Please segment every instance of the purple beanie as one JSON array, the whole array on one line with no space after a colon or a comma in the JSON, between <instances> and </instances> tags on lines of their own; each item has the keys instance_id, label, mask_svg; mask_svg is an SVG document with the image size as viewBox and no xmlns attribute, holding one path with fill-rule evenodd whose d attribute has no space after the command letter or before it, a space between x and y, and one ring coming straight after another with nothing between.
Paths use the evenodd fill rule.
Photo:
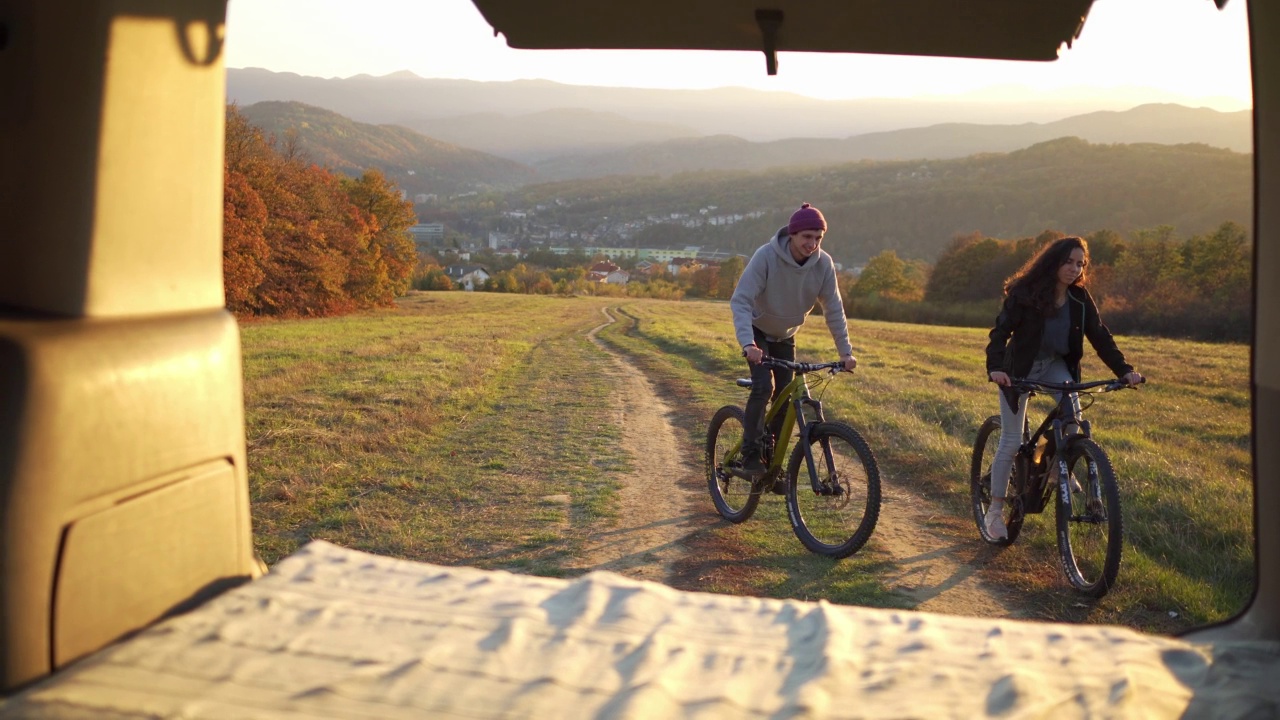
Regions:
<instances>
[{"instance_id":1,"label":"purple beanie","mask_svg":"<svg viewBox=\"0 0 1280 720\"><path fill-rule=\"evenodd\" d=\"M823 215L819 210L806 202L796 211L791 216L788 227L788 233L792 235L805 230L820 230L824 232L827 230L827 224Z\"/></svg>"}]
</instances>

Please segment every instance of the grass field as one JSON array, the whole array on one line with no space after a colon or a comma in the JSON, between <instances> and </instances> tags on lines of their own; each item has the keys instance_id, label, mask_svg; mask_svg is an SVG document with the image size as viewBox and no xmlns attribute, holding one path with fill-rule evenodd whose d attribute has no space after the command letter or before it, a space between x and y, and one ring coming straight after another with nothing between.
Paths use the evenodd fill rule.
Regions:
<instances>
[{"instance_id":1,"label":"grass field","mask_svg":"<svg viewBox=\"0 0 1280 720\"><path fill-rule=\"evenodd\" d=\"M731 379L745 373L724 303L418 292L391 311L336 319L250 324L243 329L251 493L256 547L269 564L314 537L387 556L563 576L589 531L614 521L617 474L632 461L619 451L612 413L594 399L608 395L603 374L592 371L606 357L584 335L603 322L602 307L615 308L622 321L603 329L601 339L628 355L678 406L677 429L694 449L701 446L706 421L717 406L746 399ZM1121 336L1120 347L1151 382L1140 391L1105 395L1087 413L1119 476L1127 533L1119 586L1100 602L1086 604L1066 587L1055 556L1053 512L1029 518L1020 539L982 572L1016 590L1040 617L1114 623L1168 633L1228 617L1243 608L1253 590L1252 498L1247 347ZM833 383L823 400L829 414L860 428L877 454L885 482L910 487L947 508L946 522L972 527L966 479L972 439L981 420L996 411L995 392L983 373L984 330L852 321L850 326L860 370ZM688 588L872 605L899 603L875 581L882 562L873 539L865 551L839 564L805 553L791 533L780 503L766 503L750 523L715 527L715 541L732 543L737 561L750 570L730 583L687 577ZM798 357L811 360L835 359L821 318L799 334ZM1087 353L1084 376L1102 378L1107 370Z\"/></svg>"}]
</instances>

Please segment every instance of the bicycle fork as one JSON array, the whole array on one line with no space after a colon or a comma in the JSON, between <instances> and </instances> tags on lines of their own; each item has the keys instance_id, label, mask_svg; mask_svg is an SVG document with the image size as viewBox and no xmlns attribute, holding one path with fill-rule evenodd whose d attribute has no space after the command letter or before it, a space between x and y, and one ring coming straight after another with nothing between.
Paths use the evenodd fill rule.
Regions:
<instances>
[{"instance_id":1,"label":"bicycle fork","mask_svg":"<svg viewBox=\"0 0 1280 720\"><path fill-rule=\"evenodd\" d=\"M1081 490L1087 494L1086 507L1086 515L1070 514L1070 520L1075 521L1097 522L1106 519L1101 516L1103 506L1101 496L1101 486L1096 465L1088 456L1082 458L1086 464L1087 474L1087 486ZM1058 466L1058 484L1059 502L1068 508L1072 507L1069 469L1067 463L1065 448L1056 459Z\"/></svg>"},{"instance_id":2,"label":"bicycle fork","mask_svg":"<svg viewBox=\"0 0 1280 720\"><path fill-rule=\"evenodd\" d=\"M817 495L827 496L840 494L842 490L829 440L823 439L820 443L826 468L830 469L832 476L821 479L817 468L810 436L811 428L824 420L821 402L813 399L807 395L796 400L796 414L801 420L800 441L804 451L807 468L813 492ZM807 405L813 410L814 422L806 421L802 412L802 405Z\"/></svg>"}]
</instances>

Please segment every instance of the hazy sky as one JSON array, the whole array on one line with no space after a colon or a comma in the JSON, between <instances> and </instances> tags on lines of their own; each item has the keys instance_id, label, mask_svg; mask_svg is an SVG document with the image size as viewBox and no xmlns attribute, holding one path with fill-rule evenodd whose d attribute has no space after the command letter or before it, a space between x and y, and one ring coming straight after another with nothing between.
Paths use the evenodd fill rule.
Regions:
<instances>
[{"instance_id":1,"label":"hazy sky","mask_svg":"<svg viewBox=\"0 0 1280 720\"><path fill-rule=\"evenodd\" d=\"M1096 0L1080 37L1052 63L780 52L778 76L768 77L761 52L598 51L531 51L509 49L468 0L229 0L226 65L233 68L256 67L320 77L348 77L361 73L379 76L406 69L422 77L491 80L542 78L570 84L678 88L744 87L787 91L825 98L937 96L979 92L996 101L1013 86L1037 91L1114 93L1132 87L1143 87L1203 100L1202 104L1229 111L1251 104L1245 1L1233 0L1220 12L1212 0Z\"/></svg>"}]
</instances>

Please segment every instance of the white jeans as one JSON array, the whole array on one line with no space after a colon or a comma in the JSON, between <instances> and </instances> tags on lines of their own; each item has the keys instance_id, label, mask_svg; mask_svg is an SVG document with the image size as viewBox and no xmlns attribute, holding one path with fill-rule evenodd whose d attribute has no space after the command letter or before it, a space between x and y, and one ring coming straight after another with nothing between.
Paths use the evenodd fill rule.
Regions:
<instances>
[{"instance_id":1,"label":"white jeans","mask_svg":"<svg viewBox=\"0 0 1280 720\"><path fill-rule=\"evenodd\" d=\"M991 467L991 498L1004 498L1007 493L1014 457L1022 441L1022 433L1027 411L1027 393L1019 395L1017 412L1009 406L1002 389L998 394L1001 413L1001 437ZM1036 360L1025 379L1036 381L1059 383L1072 382L1073 380L1064 360L1059 356L1048 360ZM1078 422L1080 417L1079 397L1074 393L1070 393L1071 416Z\"/></svg>"}]
</instances>

